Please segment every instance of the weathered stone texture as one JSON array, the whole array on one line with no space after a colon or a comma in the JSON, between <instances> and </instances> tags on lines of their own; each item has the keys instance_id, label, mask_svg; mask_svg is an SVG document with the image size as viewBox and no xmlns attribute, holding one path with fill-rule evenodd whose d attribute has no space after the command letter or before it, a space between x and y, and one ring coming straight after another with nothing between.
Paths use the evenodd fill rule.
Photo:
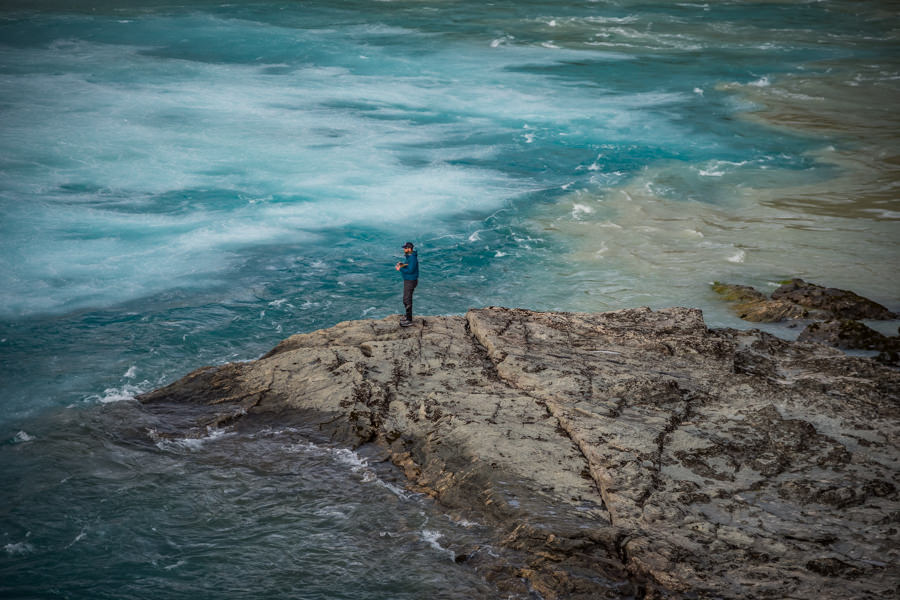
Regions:
<instances>
[{"instance_id":1,"label":"weathered stone texture","mask_svg":"<svg viewBox=\"0 0 900 600\"><path fill-rule=\"evenodd\" d=\"M547 598L594 598L621 595L721 598L889 598L900 586L898 567L900 373L868 359L853 358L820 345L784 341L759 331L708 330L698 310L679 308L654 311L644 308L595 314L545 313L493 307L471 311L464 317L433 317L401 330L394 319L346 322L329 329L290 337L259 361L198 370L181 381L141 398L146 403L187 401L215 406L214 422L300 412L330 435L350 445L378 443L407 476L411 488L426 492L451 509L464 511L496 528L496 556L471 561L507 593L525 595L529 586Z\"/></svg>"}]
</instances>

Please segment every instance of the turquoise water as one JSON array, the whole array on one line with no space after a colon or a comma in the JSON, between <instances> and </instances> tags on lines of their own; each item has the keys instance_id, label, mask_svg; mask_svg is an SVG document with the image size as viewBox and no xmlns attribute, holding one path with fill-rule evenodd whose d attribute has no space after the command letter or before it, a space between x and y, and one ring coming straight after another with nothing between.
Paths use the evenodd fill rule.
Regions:
<instances>
[{"instance_id":1,"label":"turquoise water","mask_svg":"<svg viewBox=\"0 0 900 600\"><path fill-rule=\"evenodd\" d=\"M479 538L478 527L461 527L421 498L400 493L360 457L313 444L301 429L214 432L201 442L162 443L133 397L203 365L255 358L292 333L399 313L401 286L393 265L405 240L415 241L423 265L415 312L452 315L490 304L549 310L607 310L637 305L702 307L711 325L742 326L708 290L712 279L769 287L792 275L853 290L900 309L897 188L900 79L897 12L884 2L619 2L283 2L95 3L77 10L62 2L5 2L0 17L0 485L0 593L11 598L187 596L341 598L489 597L476 572L453 562L447 539ZM347 517L318 518L320 508ZM253 562L240 574L227 567Z\"/></svg>"}]
</instances>

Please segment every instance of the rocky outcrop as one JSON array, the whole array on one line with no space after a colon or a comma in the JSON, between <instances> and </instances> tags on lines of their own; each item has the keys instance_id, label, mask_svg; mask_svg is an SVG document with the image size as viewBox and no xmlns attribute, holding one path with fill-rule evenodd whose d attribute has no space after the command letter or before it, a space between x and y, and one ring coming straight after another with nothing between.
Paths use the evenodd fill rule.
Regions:
<instances>
[{"instance_id":1,"label":"rocky outcrop","mask_svg":"<svg viewBox=\"0 0 900 600\"><path fill-rule=\"evenodd\" d=\"M817 316L824 313L827 318L846 320L885 320L898 318L897 314L890 311L882 305L861 296L852 291L833 288L828 288L806 282L801 279L792 279L775 290L772 294L773 301L787 301L817 312Z\"/></svg>"},{"instance_id":2,"label":"rocky outcrop","mask_svg":"<svg viewBox=\"0 0 900 600\"><path fill-rule=\"evenodd\" d=\"M733 310L743 319L753 322L778 322L791 319L852 320L864 319L879 320L897 319L898 315L879 304L847 290L829 288L806 282L801 279L793 279L781 285L773 292L770 299L753 287L715 282L712 288L726 300L733 303Z\"/></svg>"},{"instance_id":3,"label":"rocky outcrop","mask_svg":"<svg viewBox=\"0 0 900 600\"><path fill-rule=\"evenodd\" d=\"M900 361L900 337L886 336L854 319L887 320L900 318L883 306L851 291L825 287L808 283L800 279L792 279L775 290L770 298L750 286L727 284L716 282L712 284L713 289L727 301L732 303L732 308L740 318L753 322L779 322L787 320L819 319L807 325L798 337L799 341L819 343L846 350L871 350L879 352L877 360L886 364L897 365Z\"/></svg>"},{"instance_id":4,"label":"rocky outcrop","mask_svg":"<svg viewBox=\"0 0 900 600\"><path fill-rule=\"evenodd\" d=\"M769 298L751 286L738 285L715 282L712 287L714 291L721 295L725 300L732 303L732 309L740 318L753 322L778 322L790 319L800 319L809 317L809 310L788 301L777 301Z\"/></svg>"},{"instance_id":5,"label":"rocky outcrop","mask_svg":"<svg viewBox=\"0 0 900 600\"><path fill-rule=\"evenodd\" d=\"M760 331L708 330L699 311L690 309L633 309L597 314L536 312L488 307L459 316L427 318L404 330L393 319L346 322L325 330L290 337L258 361L200 369L180 381L139 398L148 407L190 405L206 424L299 415L336 440L353 446L375 444L404 472L411 488L431 494L440 504L494 527L492 548L458 549L457 554L495 583L505 597L582 598L622 597L729 598L871 598L892 596L898 590L900 450L900 373L868 359L848 357L823 345L784 341Z\"/></svg>"},{"instance_id":6,"label":"rocky outcrop","mask_svg":"<svg viewBox=\"0 0 900 600\"><path fill-rule=\"evenodd\" d=\"M885 356L880 359L884 362L897 362L897 355L900 350L900 337L886 336L857 321L849 320L832 320L823 322L817 322L809 324L798 337L798 341L821 343L843 349L851 349L880 351Z\"/></svg>"}]
</instances>

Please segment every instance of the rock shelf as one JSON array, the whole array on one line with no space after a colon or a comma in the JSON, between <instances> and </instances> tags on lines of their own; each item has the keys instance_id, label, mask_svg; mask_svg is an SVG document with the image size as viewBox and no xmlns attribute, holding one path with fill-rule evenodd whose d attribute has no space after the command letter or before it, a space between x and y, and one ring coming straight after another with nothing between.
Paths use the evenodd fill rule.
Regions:
<instances>
[{"instance_id":1,"label":"rock shelf","mask_svg":"<svg viewBox=\"0 0 900 600\"><path fill-rule=\"evenodd\" d=\"M785 341L757 330L708 329L698 309L625 309L606 313L545 313L489 306L460 316L429 317L401 330L396 318L345 322L328 329L291 336L257 361L204 368L139 399L147 405L206 405L210 411L202 425L220 426L237 420L298 415L336 441L349 446L373 445L404 472L410 488L433 496L442 505L492 527L491 548L455 549L459 560L468 561L508 596L555 598L878 598L894 596L900 586L898 478L900 463L900 371L817 344Z\"/></svg>"}]
</instances>

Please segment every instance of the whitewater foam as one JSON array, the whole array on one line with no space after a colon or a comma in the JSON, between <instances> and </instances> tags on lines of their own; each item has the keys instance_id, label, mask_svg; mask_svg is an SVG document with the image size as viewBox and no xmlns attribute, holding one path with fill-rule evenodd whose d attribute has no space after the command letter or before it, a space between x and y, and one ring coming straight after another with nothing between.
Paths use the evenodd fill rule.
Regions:
<instances>
[{"instance_id":1,"label":"whitewater foam","mask_svg":"<svg viewBox=\"0 0 900 600\"><path fill-rule=\"evenodd\" d=\"M155 445L161 450L174 451L187 450L191 452L197 452L204 448L208 443L213 442L227 436L235 435L233 429L229 428L221 428L208 426L203 435L176 438L162 437L154 430L148 430L148 435L155 440Z\"/></svg>"},{"instance_id":2,"label":"whitewater foam","mask_svg":"<svg viewBox=\"0 0 900 600\"><path fill-rule=\"evenodd\" d=\"M37 185L50 201L20 214L13 204L7 205L7 222L39 221L34 231L96 231L101 235L71 236L66 240L24 234L23 228L10 227L6 246L22 258L3 270L0 313L20 315L68 310L87 305L102 305L160 291L173 281L196 286L210 285L236 264L235 252L248 246L301 240L315 245L316 231L366 223L395 224L411 217L425 222L457 212L501 205L526 188L494 170L447 164L461 149L439 143L454 132L444 122L403 129L340 104L362 96L382 114L416 118L420 106L432 112L470 113L473 119L507 113L511 107L533 105L533 98L509 84L503 93L473 98L468 94L469 79L450 93L402 77L385 86L334 67L306 67L293 74L307 84L300 103L295 82L260 74L260 66L191 64L176 85L156 73L171 61L137 46L120 53L117 47L89 42L60 42L52 49L3 49L4 58L23 64L67 60L72 71L60 77L32 76L15 85L18 101L9 103L10 122L30 123L27 129L5 128L0 145L27 140L25 151L37 158L49 148L69 148L61 158L72 166L40 173L33 183L26 178L8 179L13 197L31 193ZM430 164L404 169L400 147L427 147ZM124 89L115 80L123 63L135 71L153 74L149 81ZM175 215L154 212L163 199L178 199L187 210ZM195 189L222 191L195 208L190 204ZM520 50L495 62L496 72L523 58ZM223 214L212 202L227 206L233 196L244 201ZM241 157L250 149L257 158L253 169ZM34 95L53 99L36 107L29 99ZM378 177L347 177L353 172L378 173ZM379 35L397 33L390 29L365 28ZM66 281L62 287L45 285L51 279ZM336 143L332 131L342 131L344 142ZM58 140L52 147L41 143L42 137ZM398 204L408 207L403 214L389 208ZM541 119L550 111L534 106ZM89 184L72 187L72 177ZM75 160L76 150L91 160Z\"/></svg>"},{"instance_id":3,"label":"whitewater foam","mask_svg":"<svg viewBox=\"0 0 900 600\"><path fill-rule=\"evenodd\" d=\"M571 213L572 218L577 220L581 218L582 215L591 214L594 212L594 209L589 206L584 204L574 203Z\"/></svg>"},{"instance_id":4,"label":"whitewater foam","mask_svg":"<svg viewBox=\"0 0 900 600\"><path fill-rule=\"evenodd\" d=\"M35 437L31 435L24 431L18 431L12 439L13 443L18 443L29 442L35 440Z\"/></svg>"},{"instance_id":5,"label":"whitewater foam","mask_svg":"<svg viewBox=\"0 0 900 600\"><path fill-rule=\"evenodd\" d=\"M33 553L35 548L32 544L25 542L18 542L16 543L10 543L5 545L4 548L7 554L14 556L20 556Z\"/></svg>"},{"instance_id":6,"label":"whitewater foam","mask_svg":"<svg viewBox=\"0 0 900 600\"><path fill-rule=\"evenodd\" d=\"M105 389L102 395L98 394L93 394L86 397L84 401L91 402L98 402L104 404L134 400L136 396L148 390L150 385L149 381L144 381L139 384L126 384L118 388L114 387ZM125 377L129 377L127 372ZM131 378L135 375L132 373Z\"/></svg>"},{"instance_id":7,"label":"whitewater foam","mask_svg":"<svg viewBox=\"0 0 900 600\"><path fill-rule=\"evenodd\" d=\"M439 531L423 529L420 532L421 539L434 549L440 553L448 556L451 561L455 561L456 556L454 552L451 550L442 546L439 541L443 536Z\"/></svg>"},{"instance_id":8,"label":"whitewater foam","mask_svg":"<svg viewBox=\"0 0 900 600\"><path fill-rule=\"evenodd\" d=\"M379 477L375 470L368 465L368 459L349 449L318 445L311 442L304 442L296 444L292 444L289 449L311 455L327 457L346 468L359 477L360 482L366 484L374 484L389 491L398 498L405 500L413 498L415 494Z\"/></svg>"}]
</instances>

